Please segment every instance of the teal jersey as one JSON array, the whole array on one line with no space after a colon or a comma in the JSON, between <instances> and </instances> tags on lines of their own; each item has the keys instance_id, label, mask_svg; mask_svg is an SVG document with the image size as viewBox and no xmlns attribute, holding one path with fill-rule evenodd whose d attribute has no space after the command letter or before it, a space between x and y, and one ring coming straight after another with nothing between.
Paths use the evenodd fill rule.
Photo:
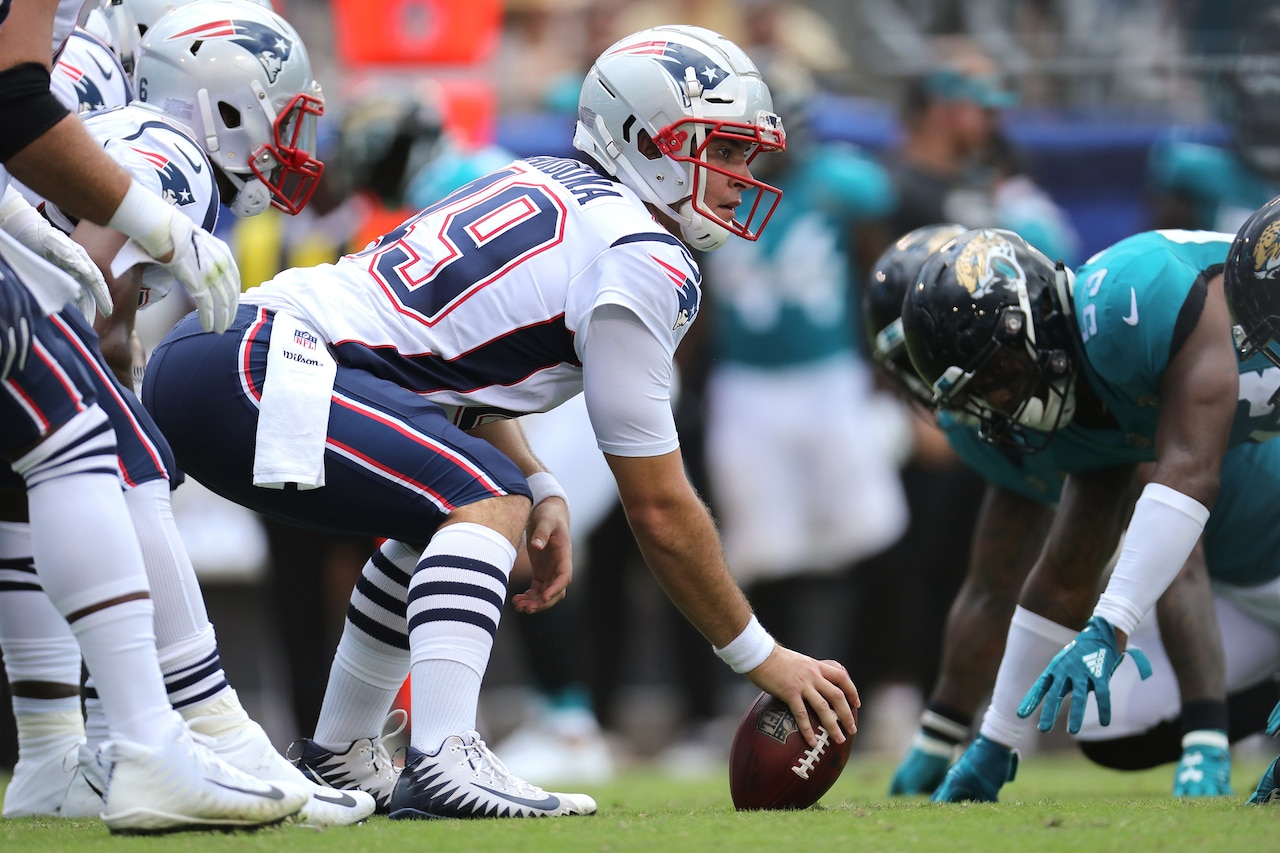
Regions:
<instances>
[{"instance_id":1,"label":"teal jersey","mask_svg":"<svg viewBox=\"0 0 1280 853\"><path fill-rule=\"evenodd\" d=\"M1280 441L1259 444L1247 443L1231 448L1223 458L1219 495L1204 531L1203 540L1210 578L1241 586L1255 585L1280 577L1280 525L1275 524L1275 515L1280 502ZM1043 451L1034 454L1016 453L980 440L976 428L945 412L938 418L949 442L963 462L994 485L1028 499L1048 505L1057 504L1066 475L1071 470L1080 471L1088 456L1081 442L1057 443L1067 432L1074 431L1073 439L1087 439L1087 432L1067 427ZM1103 449L1090 467L1104 467L1111 455Z\"/></svg>"},{"instance_id":2,"label":"teal jersey","mask_svg":"<svg viewBox=\"0 0 1280 853\"><path fill-rule=\"evenodd\" d=\"M717 360L764 368L782 368L811 363L841 354L854 353L861 324L858 317L850 236L857 222L887 215L894 205L893 188L883 166L847 145L824 145L812 151L773 180L784 196L757 242L734 239L706 257L702 264L712 289L713 345ZM790 157L789 153L768 156Z\"/></svg>"},{"instance_id":3,"label":"teal jersey","mask_svg":"<svg viewBox=\"0 0 1280 853\"><path fill-rule=\"evenodd\" d=\"M1148 176L1153 189L1159 192L1179 194L1190 199L1194 206L1197 227L1234 234L1252 212L1280 193L1280 185L1263 177L1243 162L1235 152L1218 146L1166 138L1153 145L1149 157Z\"/></svg>"},{"instance_id":4,"label":"teal jersey","mask_svg":"<svg viewBox=\"0 0 1280 853\"><path fill-rule=\"evenodd\" d=\"M1154 443L1161 407L1160 382L1170 358L1178 316L1196 280L1205 271L1223 263L1234 235L1207 231L1149 231L1127 238L1094 256L1077 270L1074 287L1074 309L1083 353L1081 378L1089 383L1120 424L1120 431L1103 439L1113 448L1127 447L1146 452L1134 461L1154 460ZM1229 443L1266 440L1280 432L1280 412L1267 401L1280 382L1280 370L1259 358L1240 365L1240 399Z\"/></svg>"}]
</instances>

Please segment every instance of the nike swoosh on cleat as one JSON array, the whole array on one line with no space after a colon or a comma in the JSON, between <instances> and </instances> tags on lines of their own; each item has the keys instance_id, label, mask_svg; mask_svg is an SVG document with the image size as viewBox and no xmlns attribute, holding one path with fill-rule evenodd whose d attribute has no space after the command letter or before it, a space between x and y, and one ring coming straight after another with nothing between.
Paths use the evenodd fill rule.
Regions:
<instances>
[{"instance_id":1,"label":"nike swoosh on cleat","mask_svg":"<svg viewBox=\"0 0 1280 853\"><path fill-rule=\"evenodd\" d=\"M268 786L267 790L259 790L247 789L235 786L211 779L206 780L225 789L250 795L261 797L265 799L283 800L284 796L284 792L273 786Z\"/></svg>"},{"instance_id":2,"label":"nike swoosh on cleat","mask_svg":"<svg viewBox=\"0 0 1280 853\"><path fill-rule=\"evenodd\" d=\"M105 799L104 791L99 789L89 778L88 775L81 775L89 789L100 798Z\"/></svg>"},{"instance_id":3,"label":"nike swoosh on cleat","mask_svg":"<svg viewBox=\"0 0 1280 853\"><path fill-rule=\"evenodd\" d=\"M355 798L345 792L335 791L324 792L316 791L312 793L312 798L322 802L349 808L354 808L357 804Z\"/></svg>"},{"instance_id":4,"label":"nike swoosh on cleat","mask_svg":"<svg viewBox=\"0 0 1280 853\"><path fill-rule=\"evenodd\" d=\"M531 808L550 810L554 810L560 807L561 801L556 797L549 794L541 800L535 800L507 794L501 791L472 783L472 787L487 794L501 798L515 804Z\"/></svg>"}]
</instances>

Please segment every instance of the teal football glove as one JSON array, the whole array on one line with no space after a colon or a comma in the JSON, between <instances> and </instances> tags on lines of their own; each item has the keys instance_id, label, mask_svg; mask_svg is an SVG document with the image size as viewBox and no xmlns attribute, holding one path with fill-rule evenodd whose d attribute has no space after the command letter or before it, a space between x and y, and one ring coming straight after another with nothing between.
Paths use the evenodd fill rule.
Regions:
<instances>
[{"instance_id":1,"label":"teal football glove","mask_svg":"<svg viewBox=\"0 0 1280 853\"><path fill-rule=\"evenodd\" d=\"M1067 731L1077 734L1082 725L1089 692L1094 692L1097 698L1099 721L1103 726L1109 725L1111 717L1109 680L1126 653L1132 656L1142 679L1150 677L1152 669L1144 653L1133 647L1125 653L1118 652L1113 626L1103 618L1095 616L1089 619L1083 631L1054 657L1047 668L1024 698L1017 711L1019 717L1027 719L1043 699L1044 705L1037 728L1043 732L1051 731L1064 698L1071 697Z\"/></svg>"},{"instance_id":2,"label":"teal football glove","mask_svg":"<svg viewBox=\"0 0 1280 853\"><path fill-rule=\"evenodd\" d=\"M1266 734L1270 737L1276 737L1280 732L1280 703L1277 704L1270 713L1266 729Z\"/></svg>"},{"instance_id":3,"label":"teal football glove","mask_svg":"<svg viewBox=\"0 0 1280 853\"><path fill-rule=\"evenodd\" d=\"M890 795L897 796L923 794L932 794L946 775L954 748L950 745L918 733L911 748L897 768L891 780Z\"/></svg>"},{"instance_id":4,"label":"teal football glove","mask_svg":"<svg viewBox=\"0 0 1280 853\"><path fill-rule=\"evenodd\" d=\"M1175 772L1173 795L1180 798L1217 797L1233 795L1230 782L1231 758L1227 733L1220 730L1202 730L1190 732L1182 739L1183 751Z\"/></svg>"}]
</instances>

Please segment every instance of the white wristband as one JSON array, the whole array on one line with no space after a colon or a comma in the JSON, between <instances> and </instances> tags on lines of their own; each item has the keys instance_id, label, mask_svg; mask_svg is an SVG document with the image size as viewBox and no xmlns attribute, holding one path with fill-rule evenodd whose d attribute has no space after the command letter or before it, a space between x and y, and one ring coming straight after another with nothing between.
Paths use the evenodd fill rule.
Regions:
<instances>
[{"instance_id":1,"label":"white wristband","mask_svg":"<svg viewBox=\"0 0 1280 853\"><path fill-rule=\"evenodd\" d=\"M568 503L568 496L553 475L548 472L539 472L530 475L526 478L532 494L532 502L535 507L548 497L559 497Z\"/></svg>"},{"instance_id":2,"label":"white wristband","mask_svg":"<svg viewBox=\"0 0 1280 853\"><path fill-rule=\"evenodd\" d=\"M716 655L733 669L734 673L746 673L761 665L771 654L776 644L774 638L766 631L753 613L750 620L737 637L722 648L713 648Z\"/></svg>"},{"instance_id":3,"label":"white wristband","mask_svg":"<svg viewBox=\"0 0 1280 853\"><path fill-rule=\"evenodd\" d=\"M174 213L174 208L159 196L146 188L136 180L132 180L125 196L107 226L136 240L148 254L157 259L164 257L174 250L170 224Z\"/></svg>"}]
</instances>

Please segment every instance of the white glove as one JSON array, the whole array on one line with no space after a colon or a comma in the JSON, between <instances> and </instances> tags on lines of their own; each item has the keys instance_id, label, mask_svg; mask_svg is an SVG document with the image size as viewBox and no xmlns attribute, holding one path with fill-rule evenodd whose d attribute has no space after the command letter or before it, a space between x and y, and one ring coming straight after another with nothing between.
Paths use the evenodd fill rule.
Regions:
<instances>
[{"instance_id":1,"label":"white glove","mask_svg":"<svg viewBox=\"0 0 1280 853\"><path fill-rule=\"evenodd\" d=\"M6 282L0 288L0 380L6 379L14 372L24 370L27 357L31 347L32 335L30 304L21 291L21 284Z\"/></svg>"},{"instance_id":2,"label":"white glove","mask_svg":"<svg viewBox=\"0 0 1280 853\"><path fill-rule=\"evenodd\" d=\"M194 225L160 197L134 181L108 225L134 239L156 261L173 255L161 264L181 283L196 304L204 331L224 332L234 319L240 294L240 275L230 248L220 239Z\"/></svg>"},{"instance_id":3,"label":"white glove","mask_svg":"<svg viewBox=\"0 0 1280 853\"><path fill-rule=\"evenodd\" d=\"M84 248L51 224L11 186L0 204L0 227L29 250L70 274L80 286L80 292L76 300L78 306L91 323L99 310L105 318L113 312L113 304L109 288L100 270Z\"/></svg>"}]
</instances>

